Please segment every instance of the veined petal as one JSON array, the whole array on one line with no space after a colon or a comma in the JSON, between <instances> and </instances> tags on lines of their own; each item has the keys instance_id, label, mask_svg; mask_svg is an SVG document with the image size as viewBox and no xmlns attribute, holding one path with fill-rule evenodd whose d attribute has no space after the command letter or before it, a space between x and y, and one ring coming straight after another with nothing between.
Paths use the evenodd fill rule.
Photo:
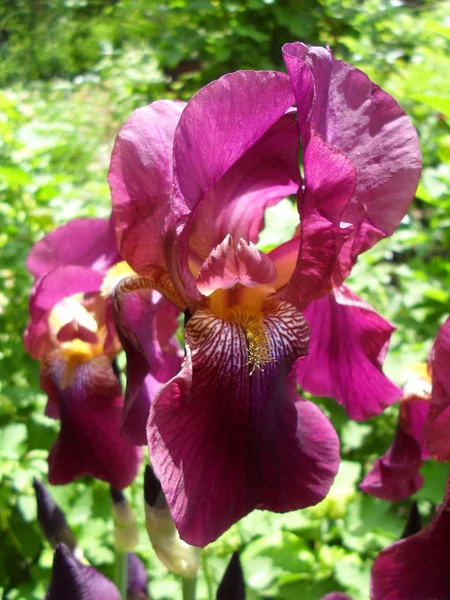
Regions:
<instances>
[{"instance_id":1,"label":"veined petal","mask_svg":"<svg viewBox=\"0 0 450 600\"><path fill-rule=\"evenodd\" d=\"M383 374L382 367L394 327L384 319L368 304L364 302L344 285L326 296L312 303L304 313L310 324L311 330L311 342L308 356L297 367L299 385L314 395L333 397L344 407L349 417L356 420L363 420L379 414L388 406L400 398L402 390Z\"/></svg>"},{"instance_id":2,"label":"veined petal","mask_svg":"<svg viewBox=\"0 0 450 600\"><path fill-rule=\"evenodd\" d=\"M99 292L102 281L103 274L90 268L71 266L60 267L45 275L38 280L33 288L29 301L30 319L24 334L24 343L27 351L36 359L41 359L48 350L52 348L52 344L49 340L49 330L48 319L51 309L62 299L79 293Z\"/></svg>"},{"instance_id":3,"label":"veined petal","mask_svg":"<svg viewBox=\"0 0 450 600\"><path fill-rule=\"evenodd\" d=\"M255 508L262 508L282 512L315 504L325 496L335 476L339 462L339 443L335 432L329 421L315 405L300 398L297 394L294 377L288 376L295 361L306 353L308 330L303 316L287 303L274 303L266 308L259 333L253 326L250 315L241 315L241 320L224 321L205 311L198 311L187 324L185 334L187 353L185 364L180 373L163 387L152 404L148 426L149 448L153 468L160 481L173 517L182 538L191 544L202 546L214 540L233 523ZM263 342L268 342L265 364L256 365L253 361Z\"/></svg>"},{"instance_id":4,"label":"veined petal","mask_svg":"<svg viewBox=\"0 0 450 600\"><path fill-rule=\"evenodd\" d=\"M450 534L449 488L447 483L447 489L443 503L437 510L432 521L421 531L409 537L399 540L389 547L381 551L375 560L372 570L371 579L371 600L447 600L450 596L450 575L448 569L450 554L448 541Z\"/></svg>"},{"instance_id":5,"label":"veined petal","mask_svg":"<svg viewBox=\"0 0 450 600\"><path fill-rule=\"evenodd\" d=\"M123 403L119 381L113 372L110 360L103 356L76 365L67 363L60 351L56 350L47 357L43 367L42 380L43 390L49 394L49 399L58 406L61 423L61 428L59 436L49 455L49 482L54 485L69 483L78 477L88 474L106 481L119 490L132 482L137 473L142 456L141 449L129 444L120 437L119 432Z\"/></svg>"},{"instance_id":6,"label":"veined petal","mask_svg":"<svg viewBox=\"0 0 450 600\"><path fill-rule=\"evenodd\" d=\"M421 170L421 157L417 134L409 119L394 99L370 81L363 72L341 61L333 59L331 52L323 48L308 47L300 42L283 46L284 57L296 94L300 126L302 130L310 126L338 151L344 154L353 164L358 175L355 192L345 208L340 219L353 225L353 233L344 246L334 273L335 282L338 286L348 274L358 255L368 249L381 238L392 234L404 215L414 196ZM310 94L312 76L314 96ZM299 98L303 98L303 103L299 105ZM305 90L309 92L304 99Z\"/></svg>"},{"instance_id":7,"label":"veined petal","mask_svg":"<svg viewBox=\"0 0 450 600\"><path fill-rule=\"evenodd\" d=\"M432 397L427 419L425 425L424 436L428 450L435 460L444 461L450 460L450 437L449 433L450 419L450 319L449 317L439 330L430 355L430 359L432 374Z\"/></svg>"},{"instance_id":8,"label":"veined petal","mask_svg":"<svg viewBox=\"0 0 450 600\"><path fill-rule=\"evenodd\" d=\"M200 292L207 296L217 289L229 289L238 283L245 286L251 287L273 281L276 277L276 270L275 266L269 257L257 249L253 243L248 243L241 238L235 247L231 235L227 235L225 239L213 250L202 266L197 279L197 286Z\"/></svg>"},{"instance_id":9,"label":"veined petal","mask_svg":"<svg viewBox=\"0 0 450 600\"><path fill-rule=\"evenodd\" d=\"M170 200L172 189L172 148L174 132L185 104L179 101L161 100L135 111L119 133L114 146L108 178L111 190L114 220L120 253L136 272L143 275L155 267L166 268L166 263L164 255L165 221L170 209Z\"/></svg>"},{"instance_id":10,"label":"veined petal","mask_svg":"<svg viewBox=\"0 0 450 600\"><path fill-rule=\"evenodd\" d=\"M37 278L59 267L70 265L74 265L91 268L104 273L111 265L120 260L117 248L113 227L110 219L92 218L80 218L71 221L51 232L34 245L27 259L26 264L29 271Z\"/></svg>"}]
</instances>

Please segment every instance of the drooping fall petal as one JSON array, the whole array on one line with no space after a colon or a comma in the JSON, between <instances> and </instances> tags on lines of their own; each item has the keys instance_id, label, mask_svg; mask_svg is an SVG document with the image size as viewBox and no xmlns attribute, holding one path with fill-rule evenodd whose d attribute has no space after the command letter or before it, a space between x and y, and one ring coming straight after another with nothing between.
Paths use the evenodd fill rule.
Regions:
<instances>
[{"instance_id":1,"label":"drooping fall petal","mask_svg":"<svg viewBox=\"0 0 450 600\"><path fill-rule=\"evenodd\" d=\"M340 254L334 273L335 284L339 285L348 274L358 255L368 249L381 238L392 234L402 218L414 196L421 170L421 158L417 134L411 122L394 99L370 81L364 73L342 61L334 60L330 51L324 48L308 47L300 42L283 46L283 53L296 95L300 127L303 138L310 127L336 150L344 154L353 164L358 175L355 192L342 213L341 220L353 225L353 232ZM305 88L312 80L315 94L305 97ZM307 186L307 170L305 166L305 177Z\"/></svg>"},{"instance_id":2,"label":"drooping fall petal","mask_svg":"<svg viewBox=\"0 0 450 600\"><path fill-rule=\"evenodd\" d=\"M114 221L120 253L136 272L143 275L150 269L157 267L165 269L166 265L164 254L165 232L165 221L170 209L170 198L172 190L172 147L174 132L185 104L179 101L161 100L136 110L122 128L115 142L108 178L112 196Z\"/></svg>"},{"instance_id":3,"label":"drooping fall petal","mask_svg":"<svg viewBox=\"0 0 450 600\"><path fill-rule=\"evenodd\" d=\"M447 600L450 596L450 574L448 568L450 553L448 541L450 534L450 514L449 505L450 497L447 483L447 489L444 500L436 512L431 522L426 527L416 534L396 542L389 547L381 551L375 560L372 570L371 581L371 600Z\"/></svg>"},{"instance_id":4,"label":"drooping fall petal","mask_svg":"<svg viewBox=\"0 0 450 600\"><path fill-rule=\"evenodd\" d=\"M422 465L421 452L421 445L413 438L407 434L403 428L399 425L392 445L386 453L381 458L377 459L371 470L366 476L360 486L363 491L373 496L391 501L399 502L405 500L421 488L424 480L419 471Z\"/></svg>"},{"instance_id":5,"label":"drooping fall petal","mask_svg":"<svg viewBox=\"0 0 450 600\"><path fill-rule=\"evenodd\" d=\"M65 266L72 265L89 268L104 273L111 265L120 260L111 220L96 218L80 218L73 220L51 232L35 244L28 257L26 263L28 269L36 278L40 277L53 270Z\"/></svg>"},{"instance_id":6,"label":"drooping fall petal","mask_svg":"<svg viewBox=\"0 0 450 600\"><path fill-rule=\"evenodd\" d=\"M259 351L258 347L248 350L245 332L239 324L218 319L207 311L198 311L189 321L185 331L187 357L182 371L164 386L152 404L148 426L149 448L152 464L161 483L175 522L182 538L191 544L203 546L215 539L233 523L255 508L261 508L282 512L315 504L325 496L335 476L339 461L339 446L336 434L329 421L314 404L299 398L293 377L287 377L294 362L306 352L308 333L304 318L291 306L278 302L267 314L261 324L270 342L271 359L259 369L248 365L250 359Z\"/></svg>"},{"instance_id":7,"label":"drooping fall petal","mask_svg":"<svg viewBox=\"0 0 450 600\"><path fill-rule=\"evenodd\" d=\"M382 317L368 304L364 302L344 285L312 303L304 312L311 328L311 339L309 353L305 360L298 364L297 370L299 385L314 395L333 397L344 407L349 417L358 420L363 420L379 414L402 395L401 389L385 376L382 371L382 366L394 327Z\"/></svg>"},{"instance_id":8,"label":"drooping fall petal","mask_svg":"<svg viewBox=\"0 0 450 600\"><path fill-rule=\"evenodd\" d=\"M113 583L103 575L95 569L79 562L64 544L60 544L55 548L51 582L44 600L122 600L119 591Z\"/></svg>"},{"instance_id":9,"label":"drooping fall petal","mask_svg":"<svg viewBox=\"0 0 450 600\"><path fill-rule=\"evenodd\" d=\"M56 350L46 358L42 376L42 386L49 396L50 403L54 403L58 408L61 421L61 428L59 436L49 455L49 482L55 485L68 483L80 476L88 474L106 481L116 488L122 489L132 482L138 471L142 454L140 449L122 439L119 434L119 430L123 405L119 381L113 372L110 360L106 357L102 356L74 365L67 364L61 351Z\"/></svg>"},{"instance_id":10,"label":"drooping fall petal","mask_svg":"<svg viewBox=\"0 0 450 600\"><path fill-rule=\"evenodd\" d=\"M430 359L432 374L432 397L427 419L424 430L424 436L428 450L435 460L450 461L450 427L450 317L439 330L430 355Z\"/></svg>"}]
</instances>

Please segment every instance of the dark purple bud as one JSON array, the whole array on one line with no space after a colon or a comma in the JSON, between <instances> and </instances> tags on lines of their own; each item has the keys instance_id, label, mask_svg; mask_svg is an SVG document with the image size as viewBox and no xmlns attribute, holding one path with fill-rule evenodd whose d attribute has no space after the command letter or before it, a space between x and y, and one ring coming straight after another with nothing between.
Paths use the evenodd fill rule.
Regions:
<instances>
[{"instance_id":1,"label":"dark purple bud","mask_svg":"<svg viewBox=\"0 0 450 600\"><path fill-rule=\"evenodd\" d=\"M51 582L44 600L121 600L119 591L113 583L95 569L91 567L81 564L72 554L68 547L63 544L58 544L55 550L53 564Z\"/></svg>"},{"instance_id":2,"label":"dark purple bud","mask_svg":"<svg viewBox=\"0 0 450 600\"><path fill-rule=\"evenodd\" d=\"M216 600L245 600L245 587L242 568L241 566L238 552L234 552L227 567L221 582L217 591Z\"/></svg>"},{"instance_id":3,"label":"dark purple bud","mask_svg":"<svg viewBox=\"0 0 450 600\"><path fill-rule=\"evenodd\" d=\"M400 539L406 538L417 533L422 529L423 525L422 518L419 511L418 506L416 501L413 501L409 511L408 518L403 532Z\"/></svg>"},{"instance_id":4,"label":"dark purple bud","mask_svg":"<svg viewBox=\"0 0 450 600\"><path fill-rule=\"evenodd\" d=\"M145 469L144 482L144 495L145 503L150 507L162 508L166 508L167 504L164 495L162 491L161 485L152 468L148 464Z\"/></svg>"},{"instance_id":5,"label":"dark purple bud","mask_svg":"<svg viewBox=\"0 0 450 600\"><path fill-rule=\"evenodd\" d=\"M127 600L148 600L148 576L144 564L135 553L128 553L128 577Z\"/></svg>"},{"instance_id":6,"label":"dark purple bud","mask_svg":"<svg viewBox=\"0 0 450 600\"><path fill-rule=\"evenodd\" d=\"M73 551L76 546L76 540L75 536L69 527L63 512L56 503L44 485L34 477L33 486L35 491L37 503L37 514L39 525L44 536L50 543L54 547L61 542L67 545L69 549Z\"/></svg>"}]
</instances>

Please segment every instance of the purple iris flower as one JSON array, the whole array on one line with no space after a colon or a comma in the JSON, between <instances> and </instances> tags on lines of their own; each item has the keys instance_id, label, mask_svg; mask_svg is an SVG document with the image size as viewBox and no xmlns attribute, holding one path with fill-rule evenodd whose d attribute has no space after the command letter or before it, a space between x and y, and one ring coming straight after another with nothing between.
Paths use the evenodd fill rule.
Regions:
<instances>
[{"instance_id":1,"label":"purple iris flower","mask_svg":"<svg viewBox=\"0 0 450 600\"><path fill-rule=\"evenodd\" d=\"M376 497L392 501L403 501L420 489L423 484L423 477L419 472L424 460L430 457L425 445L423 435L423 430L430 406L431 388L431 382L423 377L418 375L411 378L404 387L403 395L400 401L399 422L392 445L384 455L377 459L370 471L366 476L360 486L363 491Z\"/></svg>"},{"instance_id":2,"label":"purple iris flower","mask_svg":"<svg viewBox=\"0 0 450 600\"><path fill-rule=\"evenodd\" d=\"M120 259L115 242L113 229L109 220L99 219L77 219L52 232L34 246L27 260L27 266L36 279L30 300L30 320L24 336L25 345L29 353L41 362L41 386L48 395L47 415L61 420L60 434L49 455L49 481L53 484L65 484L82 475L89 474L103 480L120 489L130 484L137 473L141 459L141 449L123 440L119 434L123 405L120 382L113 368L113 360L121 348L114 327L110 305L100 296L100 289L106 270Z\"/></svg>"},{"instance_id":3,"label":"purple iris flower","mask_svg":"<svg viewBox=\"0 0 450 600\"><path fill-rule=\"evenodd\" d=\"M402 391L380 372L393 327L343 285L359 254L395 230L413 198L422 165L416 132L396 101L371 82L363 72L333 58L329 50L294 43L282 48L289 75L272 71L242 71L227 75L200 90L190 102L160 101L135 111L117 136L109 175L119 252L134 271L111 285L118 329L131 346L150 359L151 346L142 342L148 318L142 298L154 289L186 314L186 358L181 370L158 391L151 405L147 431L151 460L182 538L191 544L203 546L220 536L229 526L255 508L285 512L317 503L327 494L339 465L339 441L327 417L312 403L298 396L297 383L317 394L334 395L355 419L372 416L400 397ZM297 195L299 223L295 237L267 254L256 248L266 209L292 193ZM300 146L303 154L303 176L297 163Z\"/></svg>"}]
</instances>

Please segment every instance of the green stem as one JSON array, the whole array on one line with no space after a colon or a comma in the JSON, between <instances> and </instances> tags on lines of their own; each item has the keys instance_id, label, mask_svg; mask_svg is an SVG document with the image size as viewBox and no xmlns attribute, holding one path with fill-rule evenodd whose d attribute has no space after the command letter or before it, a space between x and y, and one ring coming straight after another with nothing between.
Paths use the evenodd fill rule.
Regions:
<instances>
[{"instance_id":1,"label":"green stem","mask_svg":"<svg viewBox=\"0 0 450 600\"><path fill-rule=\"evenodd\" d=\"M183 578L182 581L183 596L183 600L195 600L196 596L196 591L197 577L191 578Z\"/></svg>"},{"instance_id":2,"label":"green stem","mask_svg":"<svg viewBox=\"0 0 450 600\"><path fill-rule=\"evenodd\" d=\"M128 568L128 553L118 552L117 550L116 555L116 576L115 581L121 595L122 600L126 600L127 596L127 590Z\"/></svg>"}]
</instances>

